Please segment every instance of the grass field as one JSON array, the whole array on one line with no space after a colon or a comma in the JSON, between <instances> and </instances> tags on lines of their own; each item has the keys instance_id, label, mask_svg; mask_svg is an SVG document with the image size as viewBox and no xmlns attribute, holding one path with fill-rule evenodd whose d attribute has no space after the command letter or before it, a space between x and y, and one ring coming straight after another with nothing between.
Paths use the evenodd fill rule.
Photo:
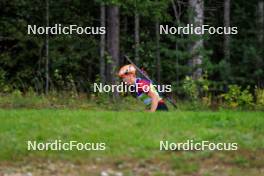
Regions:
<instances>
[{"instance_id":1,"label":"grass field","mask_svg":"<svg viewBox=\"0 0 264 176\"><path fill-rule=\"evenodd\" d=\"M177 111L165 113L115 112L102 112L79 110L31 110L22 109L18 110L0 110L0 174L12 175L13 174L21 175L29 173L36 175L130 175L203 175L207 176L214 175L264 175L264 112L235 112L229 111L209 112L188 112ZM43 142L53 141L57 139L66 142L73 140L84 143L87 142L106 142L106 151L27 151L27 140ZM207 140L211 142L225 142L238 143L238 151L159 151L159 144L160 140L167 140L171 142L184 142L189 139L198 142L203 140Z\"/></svg>"}]
</instances>

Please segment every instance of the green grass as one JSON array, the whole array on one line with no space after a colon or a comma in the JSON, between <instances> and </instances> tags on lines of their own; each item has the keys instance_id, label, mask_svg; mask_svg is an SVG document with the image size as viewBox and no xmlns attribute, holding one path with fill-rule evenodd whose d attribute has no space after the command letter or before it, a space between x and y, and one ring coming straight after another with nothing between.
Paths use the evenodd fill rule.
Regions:
<instances>
[{"instance_id":1,"label":"green grass","mask_svg":"<svg viewBox=\"0 0 264 176\"><path fill-rule=\"evenodd\" d=\"M20 109L18 110L0 110L0 161L19 161L28 158L37 158L57 160L84 161L92 161L99 157L117 163L126 160L150 160L169 161L172 169L179 170L183 173L188 174L195 172L200 168L204 161L213 163L216 162L245 167L262 167L263 159L252 159L252 155L259 155L263 157L264 135L264 112L234 112L230 111L210 112L186 112L179 111L164 113L120 112L73 110L28 110ZM107 146L106 151L27 151L27 140L35 140L45 142L51 141L57 139L67 142L73 140L80 142L105 142ZM196 141L208 140L212 142L234 142L238 143L239 151L190 151L184 152L176 151L159 151L159 144L160 140L167 140L171 142L184 142L189 139ZM213 161L209 160L213 157Z\"/></svg>"}]
</instances>

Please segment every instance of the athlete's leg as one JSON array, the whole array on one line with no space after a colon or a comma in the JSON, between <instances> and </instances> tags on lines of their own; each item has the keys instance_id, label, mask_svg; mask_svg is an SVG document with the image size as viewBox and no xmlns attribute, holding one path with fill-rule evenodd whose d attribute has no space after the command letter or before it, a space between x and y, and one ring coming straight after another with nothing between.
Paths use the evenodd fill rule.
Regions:
<instances>
[{"instance_id":1,"label":"athlete's leg","mask_svg":"<svg viewBox=\"0 0 264 176\"><path fill-rule=\"evenodd\" d=\"M168 111L168 108L166 104L164 103L159 103L157 108L156 111Z\"/></svg>"}]
</instances>

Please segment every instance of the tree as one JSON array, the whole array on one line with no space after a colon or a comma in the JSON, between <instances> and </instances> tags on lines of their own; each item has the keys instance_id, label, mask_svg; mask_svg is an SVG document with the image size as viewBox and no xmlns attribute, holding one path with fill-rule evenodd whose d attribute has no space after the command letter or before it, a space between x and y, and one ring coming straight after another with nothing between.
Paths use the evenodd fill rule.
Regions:
<instances>
[{"instance_id":1,"label":"tree","mask_svg":"<svg viewBox=\"0 0 264 176\"><path fill-rule=\"evenodd\" d=\"M224 3L224 26L226 27L230 27L230 1L232 0L225 0ZM230 58L230 36L231 35L227 34L225 35L224 36L224 45L223 47L224 49L223 54L224 52L224 57L227 62L229 62Z\"/></svg>"},{"instance_id":2,"label":"tree","mask_svg":"<svg viewBox=\"0 0 264 176\"><path fill-rule=\"evenodd\" d=\"M181 23L181 19L180 19L182 14L182 10L181 5L178 1L171 0L171 2L173 10L175 20L175 24L178 25L182 24ZM179 82L179 59L178 54L176 54L176 83L178 86ZM178 51L179 45L177 41L175 43L175 53L180 53L179 52L179 49ZM180 38L184 37L183 36L183 34L181 34ZM177 8L178 6L178 10Z\"/></svg>"},{"instance_id":3,"label":"tree","mask_svg":"<svg viewBox=\"0 0 264 176\"><path fill-rule=\"evenodd\" d=\"M116 71L119 64L119 57L120 53L119 48L120 46L119 41L120 33L119 11L119 7L114 5L110 5L109 7L108 5L108 12L107 19L108 17L107 30L107 48L109 56L108 69L109 76L108 79L109 83L115 84L116 82L116 76L115 71Z\"/></svg>"},{"instance_id":4,"label":"tree","mask_svg":"<svg viewBox=\"0 0 264 176\"><path fill-rule=\"evenodd\" d=\"M139 54L140 38L140 19L139 15L138 10L135 10L135 18L134 16L135 20L135 61L137 65L139 62Z\"/></svg>"},{"instance_id":5,"label":"tree","mask_svg":"<svg viewBox=\"0 0 264 176\"><path fill-rule=\"evenodd\" d=\"M264 55L264 48L263 50L264 42L264 2L263 0L259 0L257 6L257 27L258 27L257 31L258 43L257 45L262 47L259 52L257 58L256 66L258 70L262 70L259 72L262 72L262 76L258 76L257 81L257 85L260 87L264 87L264 83L263 78L264 78L263 74L264 59L263 61Z\"/></svg>"},{"instance_id":6,"label":"tree","mask_svg":"<svg viewBox=\"0 0 264 176\"><path fill-rule=\"evenodd\" d=\"M202 75L202 70L201 66L203 57L200 51L202 50L203 46L203 41L202 34L199 34L198 37L199 38L194 40L196 41L193 41L190 47L191 58L189 63L192 68L193 69L192 74L193 79L197 79L201 77ZM193 23L195 27L201 26L203 25L204 19L204 4L203 0L189 0L190 15L190 19L189 23L191 24Z\"/></svg>"},{"instance_id":7,"label":"tree","mask_svg":"<svg viewBox=\"0 0 264 176\"><path fill-rule=\"evenodd\" d=\"M156 39L156 60L157 76L157 80L159 84L161 80L161 64L160 49L160 38L159 25L159 21L156 21L155 25Z\"/></svg>"},{"instance_id":8,"label":"tree","mask_svg":"<svg viewBox=\"0 0 264 176\"><path fill-rule=\"evenodd\" d=\"M45 74L46 78L45 85L45 94L47 95L49 91L49 80L50 82L49 75L49 34L46 34L46 39L45 43L46 53L45 68ZM49 0L46 0L46 26L49 26Z\"/></svg>"},{"instance_id":9,"label":"tree","mask_svg":"<svg viewBox=\"0 0 264 176\"><path fill-rule=\"evenodd\" d=\"M102 34L100 37L100 78L102 83L105 84L105 56L105 34ZM105 27L106 26L105 17L105 5L103 4L101 4L100 9L100 17L101 27Z\"/></svg>"}]
</instances>

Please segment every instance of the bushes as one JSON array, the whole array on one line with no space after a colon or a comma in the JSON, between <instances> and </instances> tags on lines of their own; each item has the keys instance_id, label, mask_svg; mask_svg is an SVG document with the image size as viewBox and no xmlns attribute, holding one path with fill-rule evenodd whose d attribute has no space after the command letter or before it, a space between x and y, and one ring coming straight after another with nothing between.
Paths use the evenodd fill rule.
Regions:
<instances>
[{"instance_id":1,"label":"bushes","mask_svg":"<svg viewBox=\"0 0 264 176\"><path fill-rule=\"evenodd\" d=\"M228 88L228 92L224 93L219 96L212 96L212 93L209 88L210 86L210 82L207 78L205 74L203 77L197 80L193 80L192 78L187 76L185 79L183 83L183 87L185 94L188 97L189 101L188 105L189 104L192 110L199 109L211 108L215 109L215 105L213 102L219 102L216 106L220 106L224 108L229 108L234 109L238 108L251 109L263 109L264 103L264 90L262 89L256 89L255 92L256 98L256 102L254 105L254 97L252 93L251 94L249 85L246 89L242 89L241 86L235 85L229 85ZM222 100L223 101L218 101L218 100Z\"/></svg>"},{"instance_id":2,"label":"bushes","mask_svg":"<svg viewBox=\"0 0 264 176\"><path fill-rule=\"evenodd\" d=\"M236 108L240 107L249 108L253 107L253 96L250 92L248 86L246 89L242 90L240 86L236 85L229 85L228 88L228 92L221 95L222 98L223 96L224 102L225 100L224 105L225 105L229 108Z\"/></svg>"},{"instance_id":3,"label":"bushes","mask_svg":"<svg viewBox=\"0 0 264 176\"><path fill-rule=\"evenodd\" d=\"M187 97L189 101L189 103L184 103L185 105L190 104L190 107L186 109L190 109L195 110L207 109L210 107L211 103L212 96L211 95L209 92L210 81L207 79L207 75L205 73L205 75L197 80L194 80L192 77L186 76L183 83L183 88L184 92Z\"/></svg>"},{"instance_id":4,"label":"bushes","mask_svg":"<svg viewBox=\"0 0 264 176\"><path fill-rule=\"evenodd\" d=\"M256 103L256 108L259 110L264 110L264 89L261 89L256 87L255 89Z\"/></svg>"},{"instance_id":5,"label":"bushes","mask_svg":"<svg viewBox=\"0 0 264 176\"><path fill-rule=\"evenodd\" d=\"M0 91L3 92L8 92L10 89L9 85L6 84L6 80L5 75L6 77L6 72L0 68Z\"/></svg>"},{"instance_id":6,"label":"bushes","mask_svg":"<svg viewBox=\"0 0 264 176\"><path fill-rule=\"evenodd\" d=\"M119 100L115 102L111 99L111 95L107 94L96 94L74 93L70 91L62 92L64 91L59 92L51 91L49 96L39 95L32 90L34 89L29 89L25 94L18 90L15 90L10 93L0 93L0 108L34 108L38 109L43 108L72 108L76 109L101 110L136 110L143 111L145 107L141 102L131 96L120 96ZM243 89L237 85L229 85L227 92L220 95L210 92L208 79L193 80L189 77L187 77L183 86L185 94L189 99L182 98L176 102L180 110L207 110L211 109L216 110L220 107L228 109L260 110L264 110L264 89L255 88L254 95L250 92L250 88Z\"/></svg>"}]
</instances>

